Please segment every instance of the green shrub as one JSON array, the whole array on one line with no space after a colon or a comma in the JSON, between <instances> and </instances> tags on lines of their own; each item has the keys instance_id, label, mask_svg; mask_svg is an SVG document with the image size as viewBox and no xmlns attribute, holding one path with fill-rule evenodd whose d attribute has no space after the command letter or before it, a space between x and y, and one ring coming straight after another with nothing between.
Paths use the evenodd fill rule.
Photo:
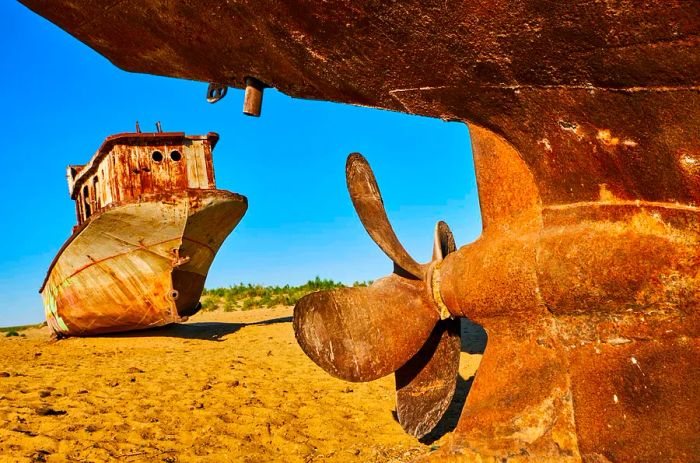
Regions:
<instances>
[{"instance_id":1,"label":"green shrub","mask_svg":"<svg viewBox=\"0 0 700 463\"><path fill-rule=\"evenodd\" d=\"M236 301L224 300L223 305L223 310L226 312L230 312L238 310L238 304Z\"/></svg>"},{"instance_id":2,"label":"green shrub","mask_svg":"<svg viewBox=\"0 0 700 463\"><path fill-rule=\"evenodd\" d=\"M212 311L217 309L217 304L214 298L210 296L208 297L207 297L201 301L202 305L202 310L205 311Z\"/></svg>"},{"instance_id":3,"label":"green shrub","mask_svg":"<svg viewBox=\"0 0 700 463\"><path fill-rule=\"evenodd\" d=\"M241 283L224 288L204 289L202 301L203 310L215 310L222 307L224 311L249 310L263 307L268 308L279 305L290 306L294 305L304 296L310 293L323 290L330 290L347 286L342 283L329 279L322 279L317 276L314 280L310 280L305 284L298 286L265 286L248 283L248 284ZM367 286L371 282L354 282L352 286L357 287Z\"/></svg>"}]
</instances>

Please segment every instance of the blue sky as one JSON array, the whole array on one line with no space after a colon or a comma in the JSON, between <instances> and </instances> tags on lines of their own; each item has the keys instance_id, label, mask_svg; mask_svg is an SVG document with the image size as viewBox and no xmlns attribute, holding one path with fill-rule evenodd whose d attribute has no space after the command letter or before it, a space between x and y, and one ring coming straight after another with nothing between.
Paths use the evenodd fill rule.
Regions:
<instances>
[{"instance_id":1,"label":"blue sky","mask_svg":"<svg viewBox=\"0 0 700 463\"><path fill-rule=\"evenodd\" d=\"M153 130L156 121L161 121L165 130L200 134L215 130L222 137L213 155L218 187L247 195L250 209L219 252L208 276L207 287L227 286L239 282L270 284L300 284L317 275L347 282L377 278L391 272L391 263L368 237L354 213L343 178L346 155L355 150L364 154L374 168L391 222L404 246L419 262L430 259L433 227L437 220L447 220L454 232L459 246L473 240L480 234L481 225L468 131L466 125L384 111L323 102L294 99L270 89L265 92L262 118L251 118L241 114L243 91L231 89L225 99L214 105L205 102L206 83L126 73L68 34L15 2L0 2L0 14L5 19L0 42L0 102L3 109L0 119L6 137L0 152L4 174L0 187L0 244L0 297L0 326L37 322L43 319L42 301L37 292L49 264L75 223L73 202L69 199L65 178L65 165L86 163L107 135L133 130L136 119L144 131Z\"/></svg>"}]
</instances>

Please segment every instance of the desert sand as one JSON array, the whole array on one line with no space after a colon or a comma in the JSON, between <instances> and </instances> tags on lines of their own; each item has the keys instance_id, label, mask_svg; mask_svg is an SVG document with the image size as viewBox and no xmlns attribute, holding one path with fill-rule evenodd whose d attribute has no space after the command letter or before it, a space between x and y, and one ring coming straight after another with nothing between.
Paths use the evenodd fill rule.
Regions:
<instances>
[{"instance_id":1,"label":"desert sand","mask_svg":"<svg viewBox=\"0 0 700 463\"><path fill-rule=\"evenodd\" d=\"M446 416L433 433L420 441L404 433L395 418L393 375L371 383L350 383L335 379L313 364L303 353L294 339L289 306L240 312L206 312L195 315L186 323L142 332L52 341L47 328L26 330L23 337L0 337L0 462L88 462L111 461L138 462L407 462L437 449L455 425L481 354L462 353L458 392Z\"/></svg>"}]
</instances>

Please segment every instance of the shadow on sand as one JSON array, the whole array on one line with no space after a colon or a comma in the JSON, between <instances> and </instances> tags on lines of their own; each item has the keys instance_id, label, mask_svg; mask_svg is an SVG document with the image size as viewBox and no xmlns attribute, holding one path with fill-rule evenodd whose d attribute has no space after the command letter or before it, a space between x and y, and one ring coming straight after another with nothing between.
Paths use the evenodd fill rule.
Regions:
<instances>
[{"instance_id":1,"label":"shadow on sand","mask_svg":"<svg viewBox=\"0 0 700 463\"><path fill-rule=\"evenodd\" d=\"M278 318L249 323L202 322L175 324L144 330L100 335L97 337L116 338L153 337L169 337L187 339L194 339L216 341L222 341L224 336L234 333L245 326L266 325L281 323L288 323L292 321L292 316Z\"/></svg>"}]
</instances>

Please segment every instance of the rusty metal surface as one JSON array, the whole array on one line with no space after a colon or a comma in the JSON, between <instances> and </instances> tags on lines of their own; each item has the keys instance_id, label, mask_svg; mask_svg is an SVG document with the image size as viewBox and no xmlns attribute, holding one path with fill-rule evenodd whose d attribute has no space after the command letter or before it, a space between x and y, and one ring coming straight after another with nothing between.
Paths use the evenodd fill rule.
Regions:
<instances>
[{"instance_id":1,"label":"rusty metal surface","mask_svg":"<svg viewBox=\"0 0 700 463\"><path fill-rule=\"evenodd\" d=\"M211 0L109 2L22 0L26 4L126 69L242 87L248 75L293 96L372 106L468 123L470 127L484 227L482 237L430 267L430 278L421 282L440 313L466 317L482 325L490 335L487 348L451 444L430 456L448 461L694 461L700 453L700 366L700 9L696 0L646 1L422 1L380 2L335 0L321 4L307 1L241 0L224 4ZM362 312L355 303L350 320L368 316L363 325L373 327L378 308ZM382 249L404 267L413 267L394 252L399 248L385 239ZM405 310L401 313L408 329L422 330ZM378 218L360 215L366 226ZM381 302L366 300L367 307L378 307Z\"/></svg>"},{"instance_id":2,"label":"rusty metal surface","mask_svg":"<svg viewBox=\"0 0 700 463\"><path fill-rule=\"evenodd\" d=\"M297 339L304 352L316 363L334 376L350 381L369 381L390 374L409 360L418 352L430 335L434 325L439 319L438 313L431 306L422 281L394 274L374 282L371 286L364 288L346 288L330 291L313 293L302 298L294 308L294 328ZM407 312L412 315L408 318L404 317Z\"/></svg>"},{"instance_id":3,"label":"rusty metal surface","mask_svg":"<svg viewBox=\"0 0 700 463\"><path fill-rule=\"evenodd\" d=\"M434 266L455 250L454 238L447 224L440 222L436 225L433 248L433 261L429 264L419 265L403 248L389 222L375 177L366 159L357 152L348 157L346 165L347 186L355 209L369 235L394 263L395 269L393 274L374 283L370 286L313 293L301 299L294 309L294 329L299 344L311 359L332 375L351 381L369 381L396 372L397 414L399 422L406 431L418 437L425 435L435 427L447 409L455 390L461 342L459 320L439 320L445 315L431 293L430 282Z\"/></svg>"},{"instance_id":4,"label":"rusty metal surface","mask_svg":"<svg viewBox=\"0 0 700 463\"><path fill-rule=\"evenodd\" d=\"M396 410L398 421L406 432L417 437L423 437L436 427L450 405L456 386L461 346L461 321L457 318L449 317L438 322L419 352L395 372L396 394ZM456 250L454 237L448 225L441 220L435 227L432 261L437 263ZM376 181L366 161L364 163L369 174L368 179L376 187ZM448 315L441 312L441 317ZM348 181L349 185L356 182Z\"/></svg>"},{"instance_id":5,"label":"rusty metal surface","mask_svg":"<svg viewBox=\"0 0 700 463\"><path fill-rule=\"evenodd\" d=\"M243 109L243 113L248 116L259 117L261 114L264 89L266 88L265 84L256 79L248 76L245 80L245 92Z\"/></svg>"},{"instance_id":6,"label":"rusty metal surface","mask_svg":"<svg viewBox=\"0 0 700 463\"><path fill-rule=\"evenodd\" d=\"M348 158L346 164L346 172L347 186L355 209L367 232L387 256L402 269L419 279L424 278L428 266L421 266L408 254L398 239L387 217L380 191L370 167L366 160L358 153L353 153Z\"/></svg>"},{"instance_id":7,"label":"rusty metal surface","mask_svg":"<svg viewBox=\"0 0 700 463\"><path fill-rule=\"evenodd\" d=\"M696 424L700 416L700 341L700 213L693 203L637 203L617 197L601 185L599 200L563 206L546 206L520 153L504 140L485 129L471 129L485 225L482 239L448 256L438 268L439 293L452 314L466 316L486 328L490 339L453 439L452 454L501 455L523 449L537 458L601 461L692 461L700 450ZM504 174L518 181L518 189L503 188Z\"/></svg>"},{"instance_id":8,"label":"rusty metal surface","mask_svg":"<svg viewBox=\"0 0 700 463\"><path fill-rule=\"evenodd\" d=\"M78 225L94 214L114 203L122 203L137 199L141 195L176 189L197 188L215 188L211 153L219 138L217 133L210 133L205 136L187 136L183 133L124 133L111 136L106 139L90 161L86 165L78 166L72 165L67 168L67 177L71 198L75 200L78 212Z\"/></svg>"},{"instance_id":9,"label":"rusty metal surface","mask_svg":"<svg viewBox=\"0 0 700 463\"><path fill-rule=\"evenodd\" d=\"M460 319L447 319L438 322L429 338L418 353L395 372L396 392L396 411L399 422L405 431L417 437L423 437L434 429L449 407L456 388L461 346L460 332L461 326Z\"/></svg>"},{"instance_id":10,"label":"rusty metal surface","mask_svg":"<svg viewBox=\"0 0 700 463\"><path fill-rule=\"evenodd\" d=\"M79 224L52 262L41 290L49 325L56 334L80 336L148 328L178 321L196 312L208 270L221 244L241 219L247 208L246 197L215 188L210 150L219 137L215 134L199 137L188 137L180 133L137 134L110 136L87 165L69 167L69 186L76 202ZM154 158L154 153L161 153L162 158Z\"/></svg>"},{"instance_id":11,"label":"rusty metal surface","mask_svg":"<svg viewBox=\"0 0 700 463\"><path fill-rule=\"evenodd\" d=\"M572 224L569 215L558 217L556 208L545 215L530 173L512 146L484 129L472 130L476 162L483 191L485 229L482 239L455 252L450 230L442 223L436 229L433 264L424 265L423 292L431 297L425 303L438 316L467 317L483 326L490 333L486 351L451 444L437 454L458 461L509 455L522 459L561 461L603 457L612 461L651 460L662 455L672 460L689 461L700 445L695 425L700 414L700 403L692 398L700 394L699 333L700 231L697 211L692 207L666 206L674 220L664 220L662 204L649 210L641 205L614 215ZM416 436L429 432L449 404L459 359L446 338L443 353L435 344L435 332L420 353L397 369L397 410L401 424ZM351 308L316 293L301 307L302 312L327 310L339 316L334 325L363 320L354 336L338 329L331 344L345 345L361 338L359 332L395 329L416 330L417 317L379 318L376 305L382 303L384 314L395 310L414 315L416 308L407 310L399 302L406 290L396 285L390 297L372 293L372 288L359 288ZM372 237L391 256L405 260L383 209L380 192L368 163L358 153L348 157L348 187L358 215ZM316 356L328 356L320 366L331 372L351 366L348 357L334 357L329 341L318 336L329 324L315 323L295 310L295 328L306 333L300 340L317 339ZM374 377L394 371L399 355L380 342L362 346L379 360ZM521 176L518 190L502 188L503 175ZM607 197L593 206L616 209L621 205ZM664 422L672 431L659 433L651 423ZM622 433L600 432L600 426L629 430ZM644 435L660 434L652 443L639 437L640 429ZM391 276L395 279L416 277L405 272ZM623 345L640 343L634 350L616 348ZM642 367L664 372L646 374ZM594 379L585 372L601 371ZM631 206L622 200L623 210Z\"/></svg>"},{"instance_id":12,"label":"rusty metal surface","mask_svg":"<svg viewBox=\"0 0 700 463\"><path fill-rule=\"evenodd\" d=\"M170 3L130 0L96 2L68 0L21 0L25 4L102 53L123 69L225 84L242 89L246 76L252 76L293 96L364 104L405 111L400 93L408 89L444 86L482 88L475 98L483 98L484 93L508 91L508 87L571 86L613 88L696 86L700 63L697 48L699 14L695 0L612 2L582 0L570 2L495 0L485 3L459 0L383 2L333 0L321 6L310 0L240 0L223 4L214 0L186 0Z\"/></svg>"}]
</instances>

